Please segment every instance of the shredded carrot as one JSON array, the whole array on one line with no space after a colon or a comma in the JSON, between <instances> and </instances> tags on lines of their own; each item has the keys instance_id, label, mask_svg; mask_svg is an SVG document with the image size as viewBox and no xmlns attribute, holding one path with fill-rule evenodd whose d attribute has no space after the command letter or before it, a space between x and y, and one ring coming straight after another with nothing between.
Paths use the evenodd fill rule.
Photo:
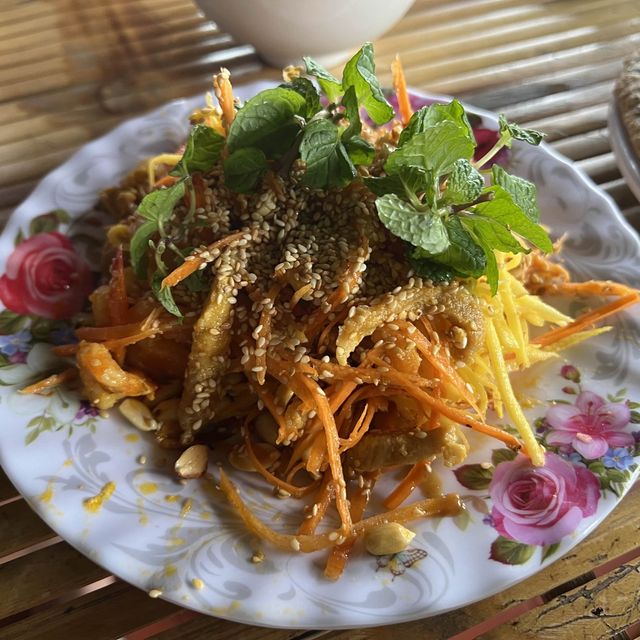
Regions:
<instances>
[{"instance_id":1,"label":"shredded carrot","mask_svg":"<svg viewBox=\"0 0 640 640\"><path fill-rule=\"evenodd\" d=\"M161 328L153 327L121 338L108 340L99 343L111 352L116 353L121 349L146 339L154 337L162 333ZM82 343L61 345L52 348L52 352L61 357L67 357L75 355Z\"/></svg>"},{"instance_id":2,"label":"shredded carrot","mask_svg":"<svg viewBox=\"0 0 640 640\"><path fill-rule=\"evenodd\" d=\"M303 535L310 535L314 533L317 527L324 517L328 508L334 497L334 485L330 470L326 470L321 485L314 499L310 515L306 517L298 529L298 534Z\"/></svg>"},{"instance_id":3,"label":"shredded carrot","mask_svg":"<svg viewBox=\"0 0 640 640\"><path fill-rule=\"evenodd\" d=\"M548 346L596 323L611 315L635 304L640 301L640 294L637 292L633 292L584 314L575 319L573 322L563 327L556 328L531 340L532 343L541 346Z\"/></svg>"},{"instance_id":4,"label":"shredded carrot","mask_svg":"<svg viewBox=\"0 0 640 640\"><path fill-rule=\"evenodd\" d=\"M234 99L229 71L222 67L219 74L214 75L213 82L214 92L218 100L222 112L225 129L228 131L235 118L236 109L235 108Z\"/></svg>"},{"instance_id":5,"label":"shredded carrot","mask_svg":"<svg viewBox=\"0 0 640 640\"><path fill-rule=\"evenodd\" d=\"M309 493L317 486L317 482L312 483L304 487L298 487L279 478L265 468L255 453L246 420L243 429L244 442L247 453L250 460L256 470L269 484L290 494L294 497L299 498Z\"/></svg>"},{"instance_id":6,"label":"shredded carrot","mask_svg":"<svg viewBox=\"0 0 640 640\"><path fill-rule=\"evenodd\" d=\"M186 257L184 262L170 273L162 280L161 287L173 287L197 271L206 261L201 252ZM244 236L245 232L241 231L227 236L214 242L207 247L204 253L220 250L225 247Z\"/></svg>"},{"instance_id":7,"label":"shredded carrot","mask_svg":"<svg viewBox=\"0 0 640 640\"><path fill-rule=\"evenodd\" d=\"M158 180L153 184L154 188L167 187L173 186L177 182L179 178L171 175L167 175L162 178Z\"/></svg>"},{"instance_id":8,"label":"shredded carrot","mask_svg":"<svg viewBox=\"0 0 640 640\"><path fill-rule=\"evenodd\" d=\"M43 394L73 379L77 376L77 368L69 368L60 373L54 374L46 378L28 386L20 390L20 394Z\"/></svg>"},{"instance_id":9,"label":"shredded carrot","mask_svg":"<svg viewBox=\"0 0 640 640\"><path fill-rule=\"evenodd\" d=\"M591 280L584 282L567 282L546 284L540 285L539 295L571 295L594 296L614 296L621 297L638 292L634 289L626 285L610 281L603 281Z\"/></svg>"},{"instance_id":10,"label":"shredded carrot","mask_svg":"<svg viewBox=\"0 0 640 640\"><path fill-rule=\"evenodd\" d=\"M348 310L344 309L343 311L336 313L333 320L328 321L318 338L318 352L323 353L326 351L327 343L331 331L345 320L348 314Z\"/></svg>"},{"instance_id":11,"label":"shredded carrot","mask_svg":"<svg viewBox=\"0 0 640 640\"><path fill-rule=\"evenodd\" d=\"M397 486L387 497L383 502L384 507L388 509L394 509L400 506L411 494L415 489L418 484L424 477L429 467L428 463L424 461L419 461L413 465L411 469Z\"/></svg>"},{"instance_id":12,"label":"shredded carrot","mask_svg":"<svg viewBox=\"0 0 640 640\"><path fill-rule=\"evenodd\" d=\"M427 498L389 512L378 514L355 523L347 535L343 529L312 535L294 535L277 532L259 519L242 499L235 486L229 479L224 471L220 468L220 487L231 506L251 532L257 536L270 542L278 548L289 551L311 552L335 546L341 538L354 539L362 535L367 531L386 522L395 522L402 523L434 516L453 516L460 512L462 505L458 494L447 494L439 498Z\"/></svg>"},{"instance_id":13,"label":"shredded carrot","mask_svg":"<svg viewBox=\"0 0 640 640\"><path fill-rule=\"evenodd\" d=\"M406 81L400 58L397 54L391 65L393 85L394 90L397 97L401 120L403 127L407 125L413 113L407 88Z\"/></svg>"},{"instance_id":14,"label":"shredded carrot","mask_svg":"<svg viewBox=\"0 0 640 640\"><path fill-rule=\"evenodd\" d=\"M361 521L364 516L365 510L370 498L373 487L379 475L379 471L371 473L363 474L364 483L362 488L358 487L350 496L350 509L352 520L355 522ZM350 554L356 540L352 539L344 542L334 547L328 557L324 573L327 578L333 580L339 579L345 568Z\"/></svg>"},{"instance_id":15,"label":"shredded carrot","mask_svg":"<svg viewBox=\"0 0 640 640\"><path fill-rule=\"evenodd\" d=\"M434 369L454 387L462 399L480 415L480 411L474 397L467 387L465 382L460 376L452 364L443 357L435 354L432 346L422 333L418 331L414 331L414 333L409 333L409 323L405 322L396 322L404 336L408 339L414 341L419 351Z\"/></svg>"},{"instance_id":16,"label":"shredded carrot","mask_svg":"<svg viewBox=\"0 0 640 640\"><path fill-rule=\"evenodd\" d=\"M343 532L349 532L352 524L346 497L346 485L343 474L342 464L339 453L339 438L336 428L334 417L332 413L325 393L316 382L305 376L300 377L303 384L312 394L318 416L324 428L326 441L328 460L332 475L336 488L336 506L342 522Z\"/></svg>"},{"instance_id":17,"label":"shredded carrot","mask_svg":"<svg viewBox=\"0 0 640 640\"><path fill-rule=\"evenodd\" d=\"M502 430L470 417L462 411L447 404L443 401L435 398L424 391L408 379L407 374L402 374L387 367L385 362L373 356L372 360L381 366L385 366L389 370L382 375L392 383L405 388L415 398L431 409L435 410L457 423L499 440L503 442L513 449L519 450L522 445L514 436Z\"/></svg>"}]
</instances>

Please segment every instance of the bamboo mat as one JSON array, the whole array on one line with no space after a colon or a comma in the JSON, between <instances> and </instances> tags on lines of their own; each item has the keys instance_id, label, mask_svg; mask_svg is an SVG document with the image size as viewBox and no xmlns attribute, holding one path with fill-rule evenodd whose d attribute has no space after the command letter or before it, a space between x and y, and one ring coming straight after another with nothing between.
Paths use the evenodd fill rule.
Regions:
<instances>
[{"instance_id":1,"label":"bamboo mat","mask_svg":"<svg viewBox=\"0 0 640 640\"><path fill-rule=\"evenodd\" d=\"M539 574L502 593L465 608L422 621L373 629L329 632L268 630L205 617L152 598L114 578L57 537L31 510L0 471L0 637L4 640L198 639L203 638L385 640L402 636L426 639L599 638L633 639L640 636L640 486L635 487L602 526L570 553ZM262 77L277 77L277 71L265 68L250 46L237 42L204 20L189 0L103 0L98 4L77 0L2 0L0 16L0 218L2 222L43 176L85 143L128 118L174 98L207 91L211 76L222 64L231 70L236 84ZM640 207L620 175L608 141L607 103L624 58L640 46L640 4L638 0L418 0L407 16L375 45L381 80L389 84L388 63L400 51L410 84L419 89L453 94L477 106L504 112L510 119L544 130L550 143L579 166L614 199L634 226L640 226Z\"/></svg>"}]
</instances>

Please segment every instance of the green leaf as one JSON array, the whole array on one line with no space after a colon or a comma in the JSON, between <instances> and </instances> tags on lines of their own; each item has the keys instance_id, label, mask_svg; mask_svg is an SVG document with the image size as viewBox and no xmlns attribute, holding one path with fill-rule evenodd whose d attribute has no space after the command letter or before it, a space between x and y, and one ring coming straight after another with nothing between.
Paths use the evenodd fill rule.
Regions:
<instances>
[{"instance_id":1,"label":"green leaf","mask_svg":"<svg viewBox=\"0 0 640 640\"><path fill-rule=\"evenodd\" d=\"M182 158L169 174L176 176L185 176L197 171L204 172L210 170L220 157L225 144L225 139L211 128L203 124L197 124L191 129Z\"/></svg>"},{"instance_id":2,"label":"green leaf","mask_svg":"<svg viewBox=\"0 0 640 640\"><path fill-rule=\"evenodd\" d=\"M147 220L139 227L136 230L130 241L129 249L130 253L130 262L138 278L145 279L147 272L147 254L149 247L149 240L157 230L158 226L156 221L152 220Z\"/></svg>"},{"instance_id":3,"label":"green leaf","mask_svg":"<svg viewBox=\"0 0 640 640\"><path fill-rule=\"evenodd\" d=\"M498 185L508 192L513 200L522 210L525 214L532 222L537 223L540 217L540 212L537 201L537 194L535 185L528 180L508 174L501 166L494 164L492 167L492 177L494 185Z\"/></svg>"},{"instance_id":4,"label":"green leaf","mask_svg":"<svg viewBox=\"0 0 640 640\"><path fill-rule=\"evenodd\" d=\"M366 111L371 119L378 125L384 124L394 117L394 110L385 98L375 74L374 52L371 43L365 43L361 49L347 62L343 71L342 86L346 91L350 87L354 88L359 103Z\"/></svg>"},{"instance_id":5,"label":"green leaf","mask_svg":"<svg viewBox=\"0 0 640 640\"><path fill-rule=\"evenodd\" d=\"M340 81L321 65L309 57L303 57L303 61L306 67L307 74L316 78L322 90L330 101L335 103L343 91Z\"/></svg>"},{"instance_id":6,"label":"green leaf","mask_svg":"<svg viewBox=\"0 0 640 640\"><path fill-rule=\"evenodd\" d=\"M309 79L300 77L294 79L290 82L279 86L281 87L294 90L304 97L305 101L305 108L301 115L308 120L322 108L317 89Z\"/></svg>"},{"instance_id":7,"label":"green leaf","mask_svg":"<svg viewBox=\"0 0 640 640\"><path fill-rule=\"evenodd\" d=\"M349 157L354 165L366 166L372 163L375 156L375 150L373 146L359 136L355 136L343 142Z\"/></svg>"},{"instance_id":8,"label":"green leaf","mask_svg":"<svg viewBox=\"0 0 640 640\"><path fill-rule=\"evenodd\" d=\"M507 448L502 448L493 450L491 458L493 465L496 466L501 463L506 461L510 461L516 458L517 452Z\"/></svg>"},{"instance_id":9,"label":"green leaf","mask_svg":"<svg viewBox=\"0 0 640 640\"><path fill-rule=\"evenodd\" d=\"M486 259L483 250L475 242L471 236L462 225L458 216L450 216L445 223L446 230L449 240L449 245L445 251L436 255L431 255L419 250L414 251L414 258L428 259L451 269L454 275L480 277L486 270Z\"/></svg>"},{"instance_id":10,"label":"green leaf","mask_svg":"<svg viewBox=\"0 0 640 640\"><path fill-rule=\"evenodd\" d=\"M552 544L543 546L542 551L541 562L543 562L552 555L556 553L560 546L560 543L556 543Z\"/></svg>"},{"instance_id":11,"label":"green leaf","mask_svg":"<svg viewBox=\"0 0 640 640\"><path fill-rule=\"evenodd\" d=\"M414 113L400 135L398 144L401 146L416 134L424 131L430 127L445 121L450 121L466 130L468 137L473 141L475 141L472 128L465 111L460 102L454 99L451 103L445 104L433 104L422 108Z\"/></svg>"},{"instance_id":12,"label":"green leaf","mask_svg":"<svg viewBox=\"0 0 640 640\"><path fill-rule=\"evenodd\" d=\"M477 216L464 217L462 222L465 227L473 230L474 237L480 241L481 246L486 246L495 252L495 250L514 253L526 253L527 249L514 237L508 227L501 222L492 218Z\"/></svg>"},{"instance_id":13,"label":"green leaf","mask_svg":"<svg viewBox=\"0 0 640 640\"><path fill-rule=\"evenodd\" d=\"M393 234L432 254L440 253L447 248L449 241L442 217L436 212L416 210L411 204L402 200L396 194L388 194L376 199L376 206L380 220Z\"/></svg>"},{"instance_id":14,"label":"green leaf","mask_svg":"<svg viewBox=\"0 0 640 640\"><path fill-rule=\"evenodd\" d=\"M485 256L486 263L485 272L488 282L490 286L491 294L495 295L497 291L499 279L499 272L494 250L492 245L485 240L484 236L478 233L476 227L475 229L470 219L466 218L463 221L463 225L470 234L475 243L481 248Z\"/></svg>"},{"instance_id":15,"label":"green leaf","mask_svg":"<svg viewBox=\"0 0 640 640\"><path fill-rule=\"evenodd\" d=\"M484 180L482 176L471 164L468 160L462 159L456 161L447 179L447 185L443 195L443 199L446 204L462 204L474 201L481 193L484 186Z\"/></svg>"},{"instance_id":16,"label":"green leaf","mask_svg":"<svg viewBox=\"0 0 640 640\"><path fill-rule=\"evenodd\" d=\"M32 219L29 225L28 232L29 236L56 231L60 225L70 222L70 216L65 210L59 209L47 213L39 215Z\"/></svg>"},{"instance_id":17,"label":"green leaf","mask_svg":"<svg viewBox=\"0 0 640 640\"><path fill-rule=\"evenodd\" d=\"M27 328L29 325L29 316L21 315L5 309L0 312L0 334L4 335L16 333L23 329Z\"/></svg>"},{"instance_id":18,"label":"green leaf","mask_svg":"<svg viewBox=\"0 0 640 640\"><path fill-rule=\"evenodd\" d=\"M162 287L161 283L165 275L162 271L157 270L152 279L151 286L154 295L166 310L173 315L179 318L183 318L183 314L173 299L172 292L170 287Z\"/></svg>"},{"instance_id":19,"label":"green leaf","mask_svg":"<svg viewBox=\"0 0 640 640\"><path fill-rule=\"evenodd\" d=\"M502 113L499 117L499 129L500 135L507 147L511 147L511 140L514 139L523 141L535 146L540 144L544 136L542 132L532 129L523 128L516 124L508 122Z\"/></svg>"},{"instance_id":20,"label":"green leaf","mask_svg":"<svg viewBox=\"0 0 640 640\"><path fill-rule=\"evenodd\" d=\"M211 279L210 272L205 274L205 271L199 269L184 280L184 284L190 292L198 292L209 291L211 287Z\"/></svg>"},{"instance_id":21,"label":"green leaf","mask_svg":"<svg viewBox=\"0 0 640 640\"><path fill-rule=\"evenodd\" d=\"M286 126L294 123L294 116L304 114L307 107L305 97L295 90L282 87L265 90L259 93L244 104L243 108L239 110L229 130L227 144L230 152L243 147L257 146L260 141Z\"/></svg>"},{"instance_id":22,"label":"green leaf","mask_svg":"<svg viewBox=\"0 0 640 640\"><path fill-rule=\"evenodd\" d=\"M345 116L349 123L348 127L344 131L342 135L343 142L354 136L360 134L362 127L359 110L358 100L354 87L349 87L345 93L342 100L342 104L345 108Z\"/></svg>"},{"instance_id":23,"label":"green leaf","mask_svg":"<svg viewBox=\"0 0 640 640\"><path fill-rule=\"evenodd\" d=\"M534 546L518 542L500 536L491 544L490 558L507 565L516 565L523 564L531 558L535 550Z\"/></svg>"},{"instance_id":24,"label":"green leaf","mask_svg":"<svg viewBox=\"0 0 640 640\"><path fill-rule=\"evenodd\" d=\"M146 195L138 207L137 212L139 215L147 220L152 220L161 224L168 219L171 215L175 206L184 195L185 191L185 182L181 180L170 187L154 191Z\"/></svg>"},{"instance_id":25,"label":"green leaf","mask_svg":"<svg viewBox=\"0 0 640 640\"><path fill-rule=\"evenodd\" d=\"M445 121L432 126L414 136L400 148L393 152L386 161L385 170L387 174L398 174L402 167L419 167L438 176L450 172L458 160L462 159L469 160L475 148L474 143L468 136L463 127L451 121Z\"/></svg>"},{"instance_id":26,"label":"green leaf","mask_svg":"<svg viewBox=\"0 0 640 640\"><path fill-rule=\"evenodd\" d=\"M355 168L340 140L340 132L337 125L328 120L315 120L306 126L300 146L300 155L307 167L302 181L308 186L318 188L343 187L352 181L356 174Z\"/></svg>"},{"instance_id":27,"label":"green leaf","mask_svg":"<svg viewBox=\"0 0 640 640\"><path fill-rule=\"evenodd\" d=\"M474 490L484 490L488 488L492 478L493 469L485 469L479 464L468 464L453 470L459 483L466 488Z\"/></svg>"},{"instance_id":28,"label":"green leaf","mask_svg":"<svg viewBox=\"0 0 640 640\"><path fill-rule=\"evenodd\" d=\"M409 261L416 274L425 279L430 280L436 284L449 283L456 277L460 275L453 269L444 265L433 262L431 259L419 257L418 252L423 251L414 247L414 251L409 254Z\"/></svg>"},{"instance_id":29,"label":"green leaf","mask_svg":"<svg viewBox=\"0 0 640 640\"><path fill-rule=\"evenodd\" d=\"M224 167L225 185L233 191L240 193L247 193L252 191L256 186L268 167L265 155L261 150L254 147L247 147L236 150L224 160Z\"/></svg>"},{"instance_id":30,"label":"green leaf","mask_svg":"<svg viewBox=\"0 0 640 640\"><path fill-rule=\"evenodd\" d=\"M505 226L546 253L553 250L552 243L546 231L540 226L532 221L507 191L497 184L486 189L485 192L493 192L494 199L474 206L471 211L478 216L489 218Z\"/></svg>"},{"instance_id":31,"label":"green leaf","mask_svg":"<svg viewBox=\"0 0 640 640\"><path fill-rule=\"evenodd\" d=\"M425 189L428 182L427 174L424 170L417 167L403 167L398 174L389 176L373 177L368 177L364 178L365 185L375 194L379 196L392 193L406 199L409 193L414 194Z\"/></svg>"},{"instance_id":32,"label":"green leaf","mask_svg":"<svg viewBox=\"0 0 640 640\"><path fill-rule=\"evenodd\" d=\"M25 437L25 445L29 445L37 439L41 432L39 429L35 428L29 431Z\"/></svg>"}]
</instances>

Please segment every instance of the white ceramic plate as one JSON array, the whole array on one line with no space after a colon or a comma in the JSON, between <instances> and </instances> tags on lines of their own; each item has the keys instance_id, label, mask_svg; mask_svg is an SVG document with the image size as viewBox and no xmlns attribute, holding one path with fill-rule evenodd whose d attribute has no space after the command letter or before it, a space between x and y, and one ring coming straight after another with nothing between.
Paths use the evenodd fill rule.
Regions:
<instances>
[{"instance_id":1,"label":"white ceramic plate","mask_svg":"<svg viewBox=\"0 0 640 640\"><path fill-rule=\"evenodd\" d=\"M64 285L82 286L85 261L96 255L101 232L96 220L82 214L92 208L99 190L113 184L144 157L176 148L187 133L187 116L200 99L175 102L126 123L84 148L47 177L15 212L0 239L0 299L18 313L5 310L0 319L0 462L13 482L38 514L69 543L119 577L145 590L161 589L166 599L198 611L246 623L290 628L333 628L388 624L436 614L484 598L532 575L575 545L608 515L637 476L639 376L638 311L616 317L614 330L521 379L517 389L540 400L529 412L532 419L547 416L551 424L540 424L540 436L567 442L564 455L552 454L545 471L534 473L520 457L514 462L492 441L474 438L473 454L459 472L440 470L444 488L462 493L468 509L455 518L419 522L411 549L392 557L375 558L358 549L339 583L328 583L322 576L323 554L284 554L264 546L265 561L253 565L248 558L261 546L245 530L207 480L178 484L172 473L173 457L123 422L116 410L104 419L67 391L57 391L48 397L19 395L17 390L53 367L49 343L65 342L69 333L64 324L19 314L50 313L56 300L68 311L75 305ZM578 279L611 277L640 286L639 244L634 232L627 226L613 202L572 165L544 145L538 148L514 147L510 169L538 184L543 218L557 236L567 232L564 258ZM253 475L234 473L234 478L260 517L283 531L298 526L287 501L274 500ZM495 128L495 117L477 110L488 128ZM57 208L69 213L71 225L62 214L40 216ZM251 96L260 86L246 87L242 93ZM65 237L71 237L79 254L75 254ZM203 580L203 589L194 588L193 579Z\"/></svg>"}]
</instances>

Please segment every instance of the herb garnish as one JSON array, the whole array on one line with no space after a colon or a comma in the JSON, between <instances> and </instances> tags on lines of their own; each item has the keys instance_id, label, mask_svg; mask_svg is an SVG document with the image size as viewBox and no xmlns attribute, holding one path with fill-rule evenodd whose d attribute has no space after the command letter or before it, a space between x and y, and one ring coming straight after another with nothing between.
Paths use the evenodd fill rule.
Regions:
<instances>
[{"instance_id":1,"label":"herb garnish","mask_svg":"<svg viewBox=\"0 0 640 640\"><path fill-rule=\"evenodd\" d=\"M500 115L498 141L479 161L473 161L476 142L464 108L457 100L422 108L414 114L384 164L384 176L359 177L374 159L374 149L362 136L361 111L365 111L375 124L383 125L395 116L376 78L372 44L366 43L346 65L340 80L310 58L304 58L307 75L315 79L321 91L305 76L294 77L277 87L260 92L243 105L230 126L226 139L204 124L192 128L182 159L170 173L179 180L168 188L152 192L139 204L138 213L144 220L130 241L131 264L139 278L147 277L149 247L154 251L155 267L150 279L155 295L169 312L181 316L169 289L160 285L168 270L162 257L167 248L184 260L183 253L166 236L164 228L178 202L187 196L192 210L195 202L191 174L210 170L222 157L226 187L238 193L253 192L269 169L286 175L296 158L304 162L303 184L316 189L342 188L359 179L377 195L376 206L380 219L390 232L406 242L408 258L418 274L437 282L459 277L486 277L494 294L498 287L498 271L495 251L526 253L530 244L548 253L552 248L551 239L540 225L535 186L529 181L509 174L501 167L483 168L504 147L510 147L514 139L538 145L543 134L510 123ZM190 209L186 222L194 215Z\"/></svg>"}]
</instances>

